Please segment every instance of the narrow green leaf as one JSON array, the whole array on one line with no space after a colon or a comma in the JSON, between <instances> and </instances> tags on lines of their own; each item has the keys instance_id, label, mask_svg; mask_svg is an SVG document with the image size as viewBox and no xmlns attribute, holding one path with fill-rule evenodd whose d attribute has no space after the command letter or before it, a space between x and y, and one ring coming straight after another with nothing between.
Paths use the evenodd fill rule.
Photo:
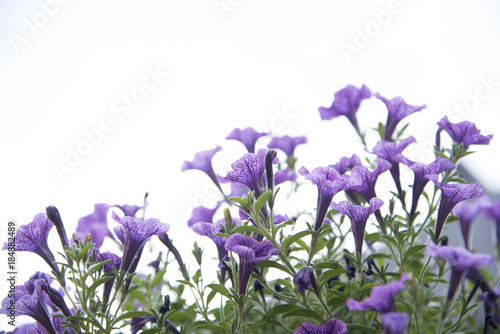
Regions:
<instances>
[{"instance_id":1,"label":"narrow green leaf","mask_svg":"<svg viewBox=\"0 0 500 334\"><path fill-rule=\"evenodd\" d=\"M285 313L295 309L300 309L301 307L297 305L293 304L286 304L282 305L279 305L274 307L267 311L263 318L266 318L267 319L277 315Z\"/></svg>"},{"instance_id":2,"label":"narrow green leaf","mask_svg":"<svg viewBox=\"0 0 500 334\"><path fill-rule=\"evenodd\" d=\"M212 283L214 284L209 284L208 287L209 287L213 290L227 297L231 296L230 295L230 293L228 289L224 286L220 284Z\"/></svg>"},{"instance_id":3,"label":"narrow green leaf","mask_svg":"<svg viewBox=\"0 0 500 334\"><path fill-rule=\"evenodd\" d=\"M310 309L298 308L300 309L295 309L288 312L283 315L282 318L285 318L297 316L309 318L313 318L317 320L322 322L323 321L323 317L315 311Z\"/></svg>"},{"instance_id":4,"label":"narrow green leaf","mask_svg":"<svg viewBox=\"0 0 500 334\"><path fill-rule=\"evenodd\" d=\"M315 232L311 230L304 230L306 231L302 231L295 234L286 238L282 243L281 248L284 251L286 251L295 241L313 233Z\"/></svg>"}]
</instances>

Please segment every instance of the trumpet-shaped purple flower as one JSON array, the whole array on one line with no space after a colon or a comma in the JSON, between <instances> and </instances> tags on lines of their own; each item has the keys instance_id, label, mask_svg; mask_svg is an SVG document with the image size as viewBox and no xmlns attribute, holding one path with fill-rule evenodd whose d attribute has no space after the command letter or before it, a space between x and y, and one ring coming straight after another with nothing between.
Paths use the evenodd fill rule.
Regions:
<instances>
[{"instance_id":1,"label":"trumpet-shaped purple flower","mask_svg":"<svg viewBox=\"0 0 500 334\"><path fill-rule=\"evenodd\" d=\"M406 326L408 322L408 316L406 313L390 312L388 313L381 314L382 325L383 325L387 333L388 334L404 334Z\"/></svg>"},{"instance_id":2,"label":"trumpet-shaped purple flower","mask_svg":"<svg viewBox=\"0 0 500 334\"><path fill-rule=\"evenodd\" d=\"M340 175L334 167L330 166L328 167L318 167L309 172L305 167L301 167L298 172L302 176L309 180L318 187L318 192L317 209L315 225L315 230L318 230L322 225L330 204L335 194L343 190L349 189L361 182L357 176Z\"/></svg>"},{"instance_id":3,"label":"trumpet-shaped purple flower","mask_svg":"<svg viewBox=\"0 0 500 334\"><path fill-rule=\"evenodd\" d=\"M102 203L93 205L95 209L93 213L80 219L77 226L76 231L80 239L84 239L87 234L91 234L91 240L95 245L96 248L100 248L102 246L104 238L107 236L112 237L111 231L109 229L107 225L107 213L110 206L107 204Z\"/></svg>"},{"instance_id":4,"label":"trumpet-shaped purple flower","mask_svg":"<svg viewBox=\"0 0 500 334\"><path fill-rule=\"evenodd\" d=\"M438 175L429 175L425 177L434 182L441 190L441 197L436 224L435 236L437 241L443 229L446 219L454 207L459 203L467 199L476 198L481 196L485 193L478 183L470 184L443 184L438 181Z\"/></svg>"},{"instance_id":5,"label":"trumpet-shaped purple flower","mask_svg":"<svg viewBox=\"0 0 500 334\"><path fill-rule=\"evenodd\" d=\"M459 285L463 275L467 270L475 268L479 266L485 266L491 263L493 259L493 256L489 254L473 254L461 247L447 246L437 246L431 242L427 246L427 253L430 255L445 258L452 267L449 288L447 298L448 301L452 300Z\"/></svg>"},{"instance_id":6,"label":"trumpet-shaped purple flower","mask_svg":"<svg viewBox=\"0 0 500 334\"><path fill-rule=\"evenodd\" d=\"M59 275L60 273L59 268L53 263L55 260L53 254L49 248L47 242L48 235L53 226L54 226L45 213L38 213L33 219L33 221L26 225L20 226L15 236L15 242L11 244L4 243L2 250L6 250L10 248L15 248L16 251L27 251L35 253L42 257L49 266Z\"/></svg>"},{"instance_id":7,"label":"trumpet-shaped purple flower","mask_svg":"<svg viewBox=\"0 0 500 334\"><path fill-rule=\"evenodd\" d=\"M372 171L365 167L360 165L358 166L354 166L352 170L352 175L356 176L360 179L360 183L349 188L356 191L361 194L364 199L368 202L372 198L376 197L375 186L379 175L385 172L391 168L391 163L386 160L378 158L377 161L377 167Z\"/></svg>"},{"instance_id":8,"label":"trumpet-shaped purple flower","mask_svg":"<svg viewBox=\"0 0 500 334\"><path fill-rule=\"evenodd\" d=\"M123 243L124 247L120 271L128 271L134 258L143 247L148 240L154 235L159 235L168 232L169 228L169 224L161 223L158 219L152 218L144 221L131 217L126 216L120 219L115 214L113 218L119 222L122 226L118 226L114 230L118 237Z\"/></svg>"},{"instance_id":9,"label":"trumpet-shaped purple flower","mask_svg":"<svg viewBox=\"0 0 500 334\"><path fill-rule=\"evenodd\" d=\"M294 156L294 150L298 145L307 143L307 139L305 136L295 137L291 137L286 135L282 137L273 137L268 146L270 148L274 148L282 150L289 158Z\"/></svg>"},{"instance_id":10,"label":"trumpet-shaped purple flower","mask_svg":"<svg viewBox=\"0 0 500 334\"><path fill-rule=\"evenodd\" d=\"M215 147L217 148L211 150L201 151L195 154L193 162L185 161L181 168L182 172L183 171L194 169L199 170L207 174L210 178L216 185L220 190L220 185L218 181L217 177L213 169L212 163L212 159L214 155L223 149L219 146Z\"/></svg>"},{"instance_id":11,"label":"trumpet-shaped purple flower","mask_svg":"<svg viewBox=\"0 0 500 334\"><path fill-rule=\"evenodd\" d=\"M331 206L332 208L349 217L351 222L351 227L354 238L355 245L356 251L362 254L362 250L363 244L366 225L368 217L381 207L384 204L383 201L377 198L372 198L369 202L369 206L363 207L356 205L348 201L343 201L337 204L334 201Z\"/></svg>"},{"instance_id":12,"label":"trumpet-shaped purple flower","mask_svg":"<svg viewBox=\"0 0 500 334\"><path fill-rule=\"evenodd\" d=\"M308 321L303 322L299 327L294 330L293 334L343 334L348 333L347 326L344 322L336 318L332 318L324 324L320 326Z\"/></svg>"},{"instance_id":13,"label":"trumpet-shaped purple flower","mask_svg":"<svg viewBox=\"0 0 500 334\"><path fill-rule=\"evenodd\" d=\"M274 175L274 181L275 185L277 185L287 181L292 181L296 179L297 178L297 174L296 173L292 171L287 167L287 168L276 171Z\"/></svg>"},{"instance_id":14,"label":"trumpet-shaped purple flower","mask_svg":"<svg viewBox=\"0 0 500 334\"><path fill-rule=\"evenodd\" d=\"M475 144L480 145L488 145L491 139L492 139L492 135L484 136L480 134L480 130L477 129L474 123L472 123L465 121L455 124L451 123L445 115L437 124L439 125L439 129L447 132L455 143L464 145L464 149L466 149L471 145Z\"/></svg>"},{"instance_id":15,"label":"trumpet-shaped purple flower","mask_svg":"<svg viewBox=\"0 0 500 334\"><path fill-rule=\"evenodd\" d=\"M218 180L222 183L239 183L244 185L251 190L255 192L255 197L258 198L263 193L264 183L264 176L266 157L268 150L266 149L260 149L257 154L253 153L246 153L243 157L232 164L231 166L233 170L228 172L225 177L218 176Z\"/></svg>"},{"instance_id":16,"label":"trumpet-shaped purple flower","mask_svg":"<svg viewBox=\"0 0 500 334\"><path fill-rule=\"evenodd\" d=\"M412 205L410 213L410 217L414 217L418 205L418 201L423 191L429 180L429 179L424 176L431 175L436 175L444 171L448 171L452 170L456 167L450 160L438 157L435 161L427 165L419 162L413 162L407 159L404 159L404 163L414 172L414 178L412 200Z\"/></svg>"},{"instance_id":17,"label":"trumpet-shaped purple flower","mask_svg":"<svg viewBox=\"0 0 500 334\"><path fill-rule=\"evenodd\" d=\"M338 173L342 175L351 170L356 166L361 166L361 161L359 157L355 154L353 154L350 158L346 157L342 157L339 162L331 166L338 172Z\"/></svg>"},{"instance_id":18,"label":"trumpet-shaped purple flower","mask_svg":"<svg viewBox=\"0 0 500 334\"><path fill-rule=\"evenodd\" d=\"M330 108L320 107L319 109L320 115L322 120L329 120L341 116L345 116L359 133L359 129L356 114L362 101L371 97L371 91L364 85L359 89L351 85L349 85L334 94L334 100Z\"/></svg>"},{"instance_id":19,"label":"trumpet-shaped purple flower","mask_svg":"<svg viewBox=\"0 0 500 334\"><path fill-rule=\"evenodd\" d=\"M368 309L374 310L382 314L387 313L395 312L396 310L394 299L397 293L405 288L404 282L408 279L408 275L404 272L398 281L393 281L385 285L374 286L369 297L360 302L356 301L350 297L347 301L347 307L351 310L355 310L362 311Z\"/></svg>"},{"instance_id":20,"label":"trumpet-shaped purple flower","mask_svg":"<svg viewBox=\"0 0 500 334\"><path fill-rule=\"evenodd\" d=\"M500 200L498 200L484 208L483 213L489 218L495 221L496 225L497 246L500 247Z\"/></svg>"},{"instance_id":21,"label":"trumpet-shaped purple flower","mask_svg":"<svg viewBox=\"0 0 500 334\"><path fill-rule=\"evenodd\" d=\"M459 219L462 235L464 239L466 249L470 249L469 246L469 237L471 225L474 220L491 202L488 197L484 196L473 202L462 202L456 205L456 206L453 210L453 212Z\"/></svg>"},{"instance_id":22,"label":"trumpet-shaped purple flower","mask_svg":"<svg viewBox=\"0 0 500 334\"><path fill-rule=\"evenodd\" d=\"M403 119L413 113L420 111L426 107L426 105L418 106L413 106L406 103L402 97L397 97L390 99L383 97L378 93L375 93L374 96L380 100L384 102L388 110L388 114L386 123L385 128L384 140L391 140L393 134L398 123Z\"/></svg>"},{"instance_id":23,"label":"trumpet-shaped purple flower","mask_svg":"<svg viewBox=\"0 0 500 334\"><path fill-rule=\"evenodd\" d=\"M400 195L402 194L402 190L400 180L400 174L399 163L403 163L405 159L401 152L412 143L416 142L414 137L411 136L399 142L394 142L383 140L377 143L373 149L373 153L377 155L377 156L390 162L392 165L390 172L394 180L397 190Z\"/></svg>"},{"instance_id":24,"label":"trumpet-shaped purple flower","mask_svg":"<svg viewBox=\"0 0 500 334\"><path fill-rule=\"evenodd\" d=\"M253 238L245 236L239 233L235 233L228 238L225 245L226 250L233 252L239 255L239 283L238 290L239 294L245 294L246 290L251 274L254 269L256 264L261 261L269 258L273 255L279 254L279 250L273 246L273 244L267 239L260 243Z\"/></svg>"},{"instance_id":25,"label":"trumpet-shaped purple flower","mask_svg":"<svg viewBox=\"0 0 500 334\"><path fill-rule=\"evenodd\" d=\"M248 127L244 129L240 129L236 128L225 138L228 140L236 140L242 143L247 149L249 153L255 153L255 145L257 141L260 137L266 136L270 133L264 132L256 132L252 127Z\"/></svg>"},{"instance_id":26,"label":"trumpet-shaped purple flower","mask_svg":"<svg viewBox=\"0 0 500 334\"><path fill-rule=\"evenodd\" d=\"M47 305L44 299L48 299L42 289L42 286L47 284L46 279L41 277L38 273L33 276L22 286L16 286L14 298L6 297L2 302L2 307L1 314L10 314L10 308L15 302L15 316L26 315L34 319L50 334L56 334L56 332L52 325L50 317L50 312L47 308Z\"/></svg>"},{"instance_id":27,"label":"trumpet-shaped purple flower","mask_svg":"<svg viewBox=\"0 0 500 334\"><path fill-rule=\"evenodd\" d=\"M187 223L190 228L193 224L200 222L211 223L212 223L214 214L218 209L220 205L218 202L215 208L211 209L201 206L197 207L193 209L191 218L189 219Z\"/></svg>"},{"instance_id":28,"label":"trumpet-shaped purple flower","mask_svg":"<svg viewBox=\"0 0 500 334\"><path fill-rule=\"evenodd\" d=\"M296 286L300 294L304 295L305 291L309 288L313 288L316 292L317 290L317 283L314 275L314 271L312 267L302 267L293 277Z\"/></svg>"}]
</instances>

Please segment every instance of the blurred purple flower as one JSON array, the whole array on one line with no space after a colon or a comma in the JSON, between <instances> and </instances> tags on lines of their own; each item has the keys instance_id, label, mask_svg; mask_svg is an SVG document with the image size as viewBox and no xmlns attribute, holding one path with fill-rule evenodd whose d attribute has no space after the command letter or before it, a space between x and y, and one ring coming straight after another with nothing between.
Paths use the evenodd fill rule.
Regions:
<instances>
[{"instance_id":1,"label":"blurred purple flower","mask_svg":"<svg viewBox=\"0 0 500 334\"><path fill-rule=\"evenodd\" d=\"M274 181L275 185L277 185L287 181L292 181L296 179L297 178L297 174L296 173L292 171L287 167L287 168L279 170L276 171L274 175Z\"/></svg>"},{"instance_id":2,"label":"blurred purple flower","mask_svg":"<svg viewBox=\"0 0 500 334\"><path fill-rule=\"evenodd\" d=\"M222 228L225 224L225 219L220 219L213 223L209 222L197 222L190 226L193 231L199 235L205 236L210 238L216 245L218 250L218 254L219 262L227 255L227 251L225 248L225 244L228 238L215 235L222 232ZM241 226L241 220L237 218L233 218L233 223L237 226Z\"/></svg>"},{"instance_id":3,"label":"blurred purple flower","mask_svg":"<svg viewBox=\"0 0 500 334\"><path fill-rule=\"evenodd\" d=\"M351 222L351 227L354 238L356 252L362 254L362 250L363 244L366 225L368 217L381 207L384 204L383 201L375 197L369 200L369 206L365 207L362 207L354 204L349 201L343 201L337 204L334 201L331 205L332 208L349 217Z\"/></svg>"},{"instance_id":4,"label":"blurred purple flower","mask_svg":"<svg viewBox=\"0 0 500 334\"><path fill-rule=\"evenodd\" d=\"M294 156L294 150L298 145L307 143L307 139L305 136L295 137L291 137L287 135L281 137L273 137L268 146L270 148L274 148L282 150L289 158Z\"/></svg>"},{"instance_id":5,"label":"blurred purple flower","mask_svg":"<svg viewBox=\"0 0 500 334\"><path fill-rule=\"evenodd\" d=\"M429 179L424 176L435 174L436 175L444 171L449 171L454 169L455 165L449 160L444 158L438 157L435 161L427 165L419 162L414 162L404 158L404 162L414 173L414 181L412 189L413 192L412 197L412 205L410 213L410 217L414 217L418 205L418 201Z\"/></svg>"},{"instance_id":6,"label":"blurred purple flower","mask_svg":"<svg viewBox=\"0 0 500 334\"><path fill-rule=\"evenodd\" d=\"M438 182L438 175L427 175L426 177L435 183L441 190L441 197L436 224L435 238L438 239L442 231L447 218L454 207L460 202L465 200L482 196L485 193L478 183L470 184L445 184Z\"/></svg>"},{"instance_id":7,"label":"blurred purple flower","mask_svg":"<svg viewBox=\"0 0 500 334\"><path fill-rule=\"evenodd\" d=\"M330 204L335 194L343 190L349 189L361 183L360 179L356 176L340 175L334 167L331 166L327 167L318 167L309 172L305 167L301 167L298 172L302 176L309 180L318 187L318 191L317 208L315 224L315 230L318 230L322 225Z\"/></svg>"},{"instance_id":8,"label":"blurred purple flower","mask_svg":"<svg viewBox=\"0 0 500 334\"><path fill-rule=\"evenodd\" d=\"M347 326L344 322L336 318L332 318L324 324L320 326L308 321L303 322L299 327L294 330L293 334L343 334L348 333Z\"/></svg>"},{"instance_id":9,"label":"blurred purple flower","mask_svg":"<svg viewBox=\"0 0 500 334\"><path fill-rule=\"evenodd\" d=\"M453 298L463 275L467 270L475 268L479 266L485 266L491 263L493 259L493 256L489 254L473 254L464 248L451 246L437 246L431 241L427 246L427 252L429 255L444 258L448 261L452 268L450 277L450 281L447 299L449 301Z\"/></svg>"},{"instance_id":10,"label":"blurred purple flower","mask_svg":"<svg viewBox=\"0 0 500 334\"><path fill-rule=\"evenodd\" d=\"M219 146L215 147L217 148L211 150L201 151L195 154L193 162L185 161L180 170L184 172L184 171L194 169L199 170L207 174L210 178L221 191L222 192L221 188L216 175L213 169L212 163L212 159L214 155L223 149Z\"/></svg>"},{"instance_id":11,"label":"blurred purple flower","mask_svg":"<svg viewBox=\"0 0 500 334\"><path fill-rule=\"evenodd\" d=\"M7 243L4 243L2 250L8 250L10 246L11 248L14 247L16 251L27 251L35 253L42 257L55 273L56 272L59 276L60 272L58 266L53 263L55 260L53 254L49 248L47 243L48 235L53 226L54 226L45 213L39 213L32 219L34 220L26 225L20 226L16 233L14 246Z\"/></svg>"},{"instance_id":12,"label":"blurred purple flower","mask_svg":"<svg viewBox=\"0 0 500 334\"><path fill-rule=\"evenodd\" d=\"M264 178L263 176L265 169L266 156L268 151L267 149L260 149L257 154L253 153L248 153L238 160L234 162L231 166L233 170L228 172L225 177L218 176L218 180L222 183L239 183L244 185L251 190L255 192L255 197L258 198L263 193L264 183Z\"/></svg>"},{"instance_id":13,"label":"blurred purple flower","mask_svg":"<svg viewBox=\"0 0 500 334\"><path fill-rule=\"evenodd\" d=\"M351 310L355 310L362 311L368 309L374 310L382 314L387 313L395 312L396 310L394 299L397 293L405 288L404 282L408 279L408 275L404 272L398 281L393 281L385 285L374 286L372 289L369 297L360 302L356 301L350 297L347 301L347 307Z\"/></svg>"},{"instance_id":14,"label":"blurred purple flower","mask_svg":"<svg viewBox=\"0 0 500 334\"><path fill-rule=\"evenodd\" d=\"M200 222L212 223L214 214L218 209L220 205L218 202L214 209L209 209L205 207L201 206L197 207L193 209L191 218L189 219L187 223L190 228L193 224Z\"/></svg>"},{"instance_id":15,"label":"blurred purple flower","mask_svg":"<svg viewBox=\"0 0 500 334\"><path fill-rule=\"evenodd\" d=\"M239 255L239 279L238 294L245 294L247 285L250 278L251 274L254 269L256 264L261 261L267 259L273 255L279 254L279 250L275 248L271 242L266 239L260 243L256 240L254 238L245 236L239 233L235 233L228 238L225 245L226 250L233 252Z\"/></svg>"},{"instance_id":16,"label":"blurred purple flower","mask_svg":"<svg viewBox=\"0 0 500 334\"><path fill-rule=\"evenodd\" d=\"M107 204L102 203L94 205L94 212L91 214L81 218L78 223L76 231L80 239L84 239L87 234L91 234L91 241L95 244L95 248L99 248L102 246L104 238L107 236L112 237L111 231L109 229L107 225L107 213L110 206Z\"/></svg>"},{"instance_id":17,"label":"blurred purple flower","mask_svg":"<svg viewBox=\"0 0 500 334\"><path fill-rule=\"evenodd\" d=\"M122 226L115 227L114 231L123 243L124 247L120 271L128 271L135 257L149 239L154 235L159 235L168 232L169 228L169 224L161 223L158 219L152 218L144 221L131 217L126 216L120 219L115 214L114 219L118 221Z\"/></svg>"},{"instance_id":18,"label":"blurred purple flower","mask_svg":"<svg viewBox=\"0 0 500 334\"><path fill-rule=\"evenodd\" d=\"M249 153L255 153L255 145L257 141L260 137L266 136L270 133L264 132L261 133L256 131L250 127L244 129L240 129L236 128L225 138L228 140L236 140L242 143L247 149Z\"/></svg>"},{"instance_id":19,"label":"blurred purple flower","mask_svg":"<svg viewBox=\"0 0 500 334\"><path fill-rule=\"evenodd\" d=\"M472 123L465 121L455 124L451 123L445 115L437 124L439 125L439 129L447 132L455 143L464 145L464 149L466 149L471 145L475 144L480 145L488 145L491 139L492 139L492 135L484 136L480 134L480 130L477 129L474 123Z\"/></svg>"},{"instance_id":20,"label":"blurred purple flower","mask_svg":"<svg viewBox=\"0 0 500 334\"><path fill-rule=\"evenodd\" d=\"M117 207L121 210L122 210L125 216L135 217L135 216L137 212L138 211L143 208L142 206L132 205L124 204L126 205L115 205L115 207Z\"/></svg>"},{"instance_id":21,"label":"blurred purple flower","mask_svg":"<svg viewBox=\"0 0 500 334\"><path fill-rule=\"evenodd\" d=\"M333 165L330 165L341 175L342 175L351 170L356 166L361 166L361 161L359 157L355 154L353 154L350 158L346 157L342 157L339 162Z\"/></svg>"},{"instance_id":22,"label":"blurred purple flower","mask_svg":"<svg viewBox=\"0 0 500 334\"><path fill-rule=\"evenodd\" d=\"M359 165L360 166L354 166L352 170L352 175L357 177L360 179L360 183L349 188L356 191L362 195L367 203L371 198L376 197L375 186L377 180L379 175L385 172L391 168L391 163L386 160L379 158L377 161L377 166L374 171L370 171L367 167Z\"/></svg>"},{"instance_id":23,"label":"blurred purple flower","mask_svg":"<svg viewBox=\"0 0 500 334\"><path fill-rule=\"evenodd\" d=\"M378 92L373 95L380 100L384 102L388 110L388 114L386 123L385 128L384 140L391 140L396 127L399 122L406 117L413 113L420 111L426 107L426 105L418 106L413 106L406 103L402 97L396 97L389 100L388 98L382 97Z\"/></svg>"},{"instance_id":24,"label":"blurred purple flower","mask_svg":"<svg viewBox=\"0 0 500 334\"><path fill-rule=\"evenodd\" d=\"M383 325L387 333L388 334L404 334L406 326L408 322L408 316L406 313L390 312L381 314L382 325Z\"/></svg>"},{"instance_id":25,"label":"blurred purple flower","mask_svg":"<svg viewBox=\"0 0 500 334\"><path fill-rule=\"evenodd\" d=\"M296 286L300 294L304 295L305 291L309 288L313 288L316 292L317 290L317 283L314 274L314 270L312 267L306 266L308 267L302 267L293 277Z\"/></svg>"},{"instance_id":26,"label":"blurred purple flower","mask_svg":"<svg viewBox=\"0 0 500 334\"><path fill-rule=\"evenodd\" d=\"M371 91L364 85L359 89L351 85L349 85L334 94L334 100L330 108L320 107L319 109L320 115L322 120L329 120L342 115L348 118L348 119L358 133L360 132L356 116L356 114L362 101L371 97Z\"/></svg>"},{"instance_id":27,"label":"blurred purple flower","mask_svg":"<svg viewBox=\"0 0 500 334\"><path fill-rule=\"evenodd\" d=\"M15 316L26 315L32 318L36 321L50 334L56 334L56 332L52 325L48 310L46 308L46 303L44 302L44 298L48 300L48 298L42 290L42 286L47 284L46 279L37 273L24 283L24 285L16 286L15 291L14 298L6 297L3 299L0 313L10 315L9 308L14 300L15 304Z\"/></svg>"},{"instance_id":28,"label":"blurred purple flower","mask_svg":"<svg viewBox=\"0 0 500 334\"><path fill-rule=\"evenodd\" d=\"M459 219L462 235L464 239L466 249L470 249L469 244L469 236L472 223L477 216L482 212L484 208L488 207L491 203L490 198L484 196L473 202L462 202L456 205L453 212Z\"/></svg>"},{"instance_id":29,"label":"blurred purple flower","mask_svg":"<svg viewBox=\"0 0 500 334\"><path fill-rule=\"evenodd\" d=\"M402 190L400 180L400 174L399 163L405 162L405 159L401 152L412 143L416 143L415 137L411 136L399 142L394 142L383 140L378 142L373 149L373 153L377 155L377 156L390 162L392 165L390 172L394 180L399 195L401 196Z\"/></svg>"},{"instance_id":30,"label":"blurred purple flower","mask_svg":"<svg viewBox=\"0 0 500 334\"><path fill-rule=\"evenodd\" d=\"M483 213L489 218L495 221L496 225L496 229L497 247L499 247L500 249L500 200L498 200L484 208Z\"/></svg>"}]
</instances>

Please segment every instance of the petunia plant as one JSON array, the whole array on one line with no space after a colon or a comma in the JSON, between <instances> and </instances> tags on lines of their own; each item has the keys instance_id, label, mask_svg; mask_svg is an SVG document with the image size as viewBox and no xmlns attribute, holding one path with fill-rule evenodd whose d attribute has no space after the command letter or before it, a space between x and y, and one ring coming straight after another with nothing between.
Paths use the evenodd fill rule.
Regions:
<instances>
[{"instance_id":1,"label":"petunia plant","mask_svg":"<svg viewBox=\"0 0 500 334\"><path fill-rule=\"evenodd\" d=\"M420 143L408 133L413 128L406 120L426 114L433 106L407 104L402 97L386 98L363 85L359 87L349 85L335 93L331 108L320 107L317 120L327 121L333 132L343 126L338 117L345 115L365 149L317 166L300 158L304 150L336 152L328 133L324 133L324 147L310 142L302 134L275 136L269 132L249 128L233 130L225 139L239 141L248 151L235 161L226 161L229 170L214 170L212 159L223 157L224 143L211 143L212 149L201 151L179 167L188 176L197 170L207 174L221 195L208 205L193 208L191 217L185 221L165 223L148 215L147 205L120 205L96 204L93 213L80 219L74 234L68 236L61 214L52 205L18 230L14 241L5 244L3 249L34 252L47 264L47 271L33 273L29 280L15 288L15 297L7 296L2 301L2 314L10 315L15 304L15 316L30 317L34 323L21 327L27 333L73 334L94 333L293 333L297 334L356 333L493 333L500 325L499 277L497 268L500 261L500 202L489 200L480 184L464 182L457 168L474 145L487 145L493 137L482 133L470 122L451 123L446 116L432 126L436 132L431 161L414 161L408 153ZM496 239L487 245L487 253L479 253L471 235L475 233L475 218L484 216ZM365 128L360 120L368 105L368 98L386 105L387 117ZM181 253L175 246L189 239L210 238L204 249L195 242L190 254ZM184 223L193 233L178 240L168 234ZM46 239L54 226L61 244L49 245ZM146 257L157 259L148 263Z\"/></svg>"}]
</instances>

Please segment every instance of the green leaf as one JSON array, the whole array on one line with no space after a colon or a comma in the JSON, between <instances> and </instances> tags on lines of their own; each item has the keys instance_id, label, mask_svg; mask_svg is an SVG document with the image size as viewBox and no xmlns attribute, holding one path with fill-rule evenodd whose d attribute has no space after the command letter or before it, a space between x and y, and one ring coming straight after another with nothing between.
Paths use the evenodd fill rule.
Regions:
<instances>
[{"instance_id":1,"label":"green leaf","mask_svg":"<svg viewBox=\"0 0 500 334\"><path fill-rule=\"evenodd\" d=\"M426 245L417 245L408 249L405 254L405 259L408 259L415 254L419 252L420 252L426 248Z\"/></svg>"},{"instance_id":2,"label":"green leaf","mask_svg":"<svg viewBox=\"0 0 500 334\"><path fill-rule=\"evenodd\" d=\"M200 325L195 328L200 329L205 329L213 331L216 333L226 333L226 331L224 327L218 325L206 324L204 325Z\"/></svg>"},{"instance_id":3,"label":"green leaf","mask_svg":"<svg viewBox=\"0 0 500 334\"><path fill-rule=\"evenodd\" d=\"M86 291L87 295L91 295L97 287L114 278L115 277L109 276L104 276L95 281Z\"/></svg>"},{"instance_id":4,"label":"green leaf","mask_svg":"<svg viewBox=\"0 0 500 334\"><path fill-rule=\"evenodd\" d=\"M234 228L233 227L232 233L238 233L253 232L255 233L262 234L262 231L258 228L255 226L245 225L241 225L243 226L238 226Z\"/></svg>"},{"instance_id":5,"label":"green leaf","mask_svg":"<svg viewBox=\"0 0 500 334\"><path fill-rule=\"evenodd\" d=\"M260 196L259 197L256 201L254 205L255 206L255 210L256 212L260 211L268 199L271 195L272 194L270 190L268 191L267 191Z\"/></svg>"},{"instance_id":6,"label":"green leaf","mask_svg":"<svg viewBox=\"0 0 500 334\"><path fill-rule=\"evenodd\" d=\"M376 332L379 330L371 328L366 326L355 324L347 324L348 330L362 330L363 332L364 333L368 331L369 332Z\"/></svg>"},{"instance_id":7,"label":"green leaf","mask_svg":"<svg viewBox=\"0 0 500 334\"><path fill-rule=\"evenodd\" d=\"M319 262L314 264L313 267L315 269L321 269L325 268L332 269L340 269L343 267L339 263L331 261L326 261L322 262Z\"/></svg>"},{"instance_id":8,"label":"green leaf","mask_svg":"<svg viewBox=\"0 0 500 334\"><path fill-rule=\"evenodd\" d=\"M263 260L258 263L257 266L262 267L270 267L278 269L290 275L291 275L291 273L286 267L275 261L267 260Z\"/></svg>"},{"instance_id":9,"label":"green leaf","mask_svg":"<svg viewBox=\"0 0 500 334\"><path fill-rule=\"evenodd\" d=\"M131 311L121 315L117 318L115 319L114 323L119 323L117 322L121 321L125 319L128 319L136 317L150 317L151 315L151 313L144 311Z\"/></svg>"},{"instance_id":10,"label":"green leaf","mask_svg":"<svg viewBox=\"0 0 500 334\"><path fill-rule=\"evenodd\" d=\"M288 312L295 309L300 309L301 307L297 305L293 304L285 304L283 305L279 305L274 307L267 311L263 318L266 318L267 319L280 314Z\"/></svg>"},{"instance_id":11,"label":"green leaf","mask_svg":"<svg viewBox=\"0 0 500 334\"><path fill-rule=\"evenodd\" d=\"M165 273L166 273L166 269L163 269L157 272L151 284L153 287L157 285L162 279Z\"/></svg>"},{"instance_id":12,"label":"green leaf","mask_svg":"<svg viewBox=\"0 0 500 334\"><path fill-rule=\"evenodd\" d=\"M314 254L315 254L322 250L328 244L328 240L324 238L322 238L318 240L314 248L313 253Z\"/></svg>"},{"instance_id":13,"label":"green leaf","mask_svg":"<svg viewBox=\"0 0 500 334\"><path fill-rule=\"evenodd\" d=\"M208 294L207 299L207 305L210 304L210 303L216 295L217 293L217 291L215 290L213 290Z\"/></svg>"},{"instance_id":14,"label":"green leaf","mask_svg":"<svg viewBox=\"0 0 500 334\"><path fill-rule=\"evenodd\" d=\"M208 287L209 287L213 290L227 297L231 296L230 295L230 293L228 289L224 286L220 284L212 283L214 284L209 284Z\"/></svg>"},{"instance_id":15,"label":"green leaf","mask_svg":"<svg viewBox=\"0 0 500 334\"><path fill-rule=\"evenodd\" d=\"M313 233L315 232L311 230L306 230L297 233L293 235L288 237L282 242L281 249L285 252L295 241Z\"/></svg>"},{"instance_id":16,"label":"green leaf","mask_svg":"<svg viewBox=\"0 0 500 334\"><path fill-rule=\"evenodd\" d=\"M110 259L103 261L99 263L97 263L90 265L87 269L87 275L89 275L96 271L100 270L100 268L111 261Z\"/></svg>"},{"instance_id":17,"label":"green leaf","mask_svg":"<svg viewBox=\"0 0 500 334\"><path fill-rule=\"evenodd\" d=\"M315 311L310 309L298 308L300 309L296 309L289 311L282 316L282 318L294 317L295 316L310 318L313 318L319 321L323 322L323 317Z\"/></svg>"},{"instance_id":18,"label":"green leaf","mask_svg":"<svg viewBox=\"0 0 500 334\"><path fill-rule=\"evenodd\" d=\"M348 272L344 269L333 269L325 272L319 277L319 281L322 282L328 280L328 279Z\"/></svg>"}]
</instances>

